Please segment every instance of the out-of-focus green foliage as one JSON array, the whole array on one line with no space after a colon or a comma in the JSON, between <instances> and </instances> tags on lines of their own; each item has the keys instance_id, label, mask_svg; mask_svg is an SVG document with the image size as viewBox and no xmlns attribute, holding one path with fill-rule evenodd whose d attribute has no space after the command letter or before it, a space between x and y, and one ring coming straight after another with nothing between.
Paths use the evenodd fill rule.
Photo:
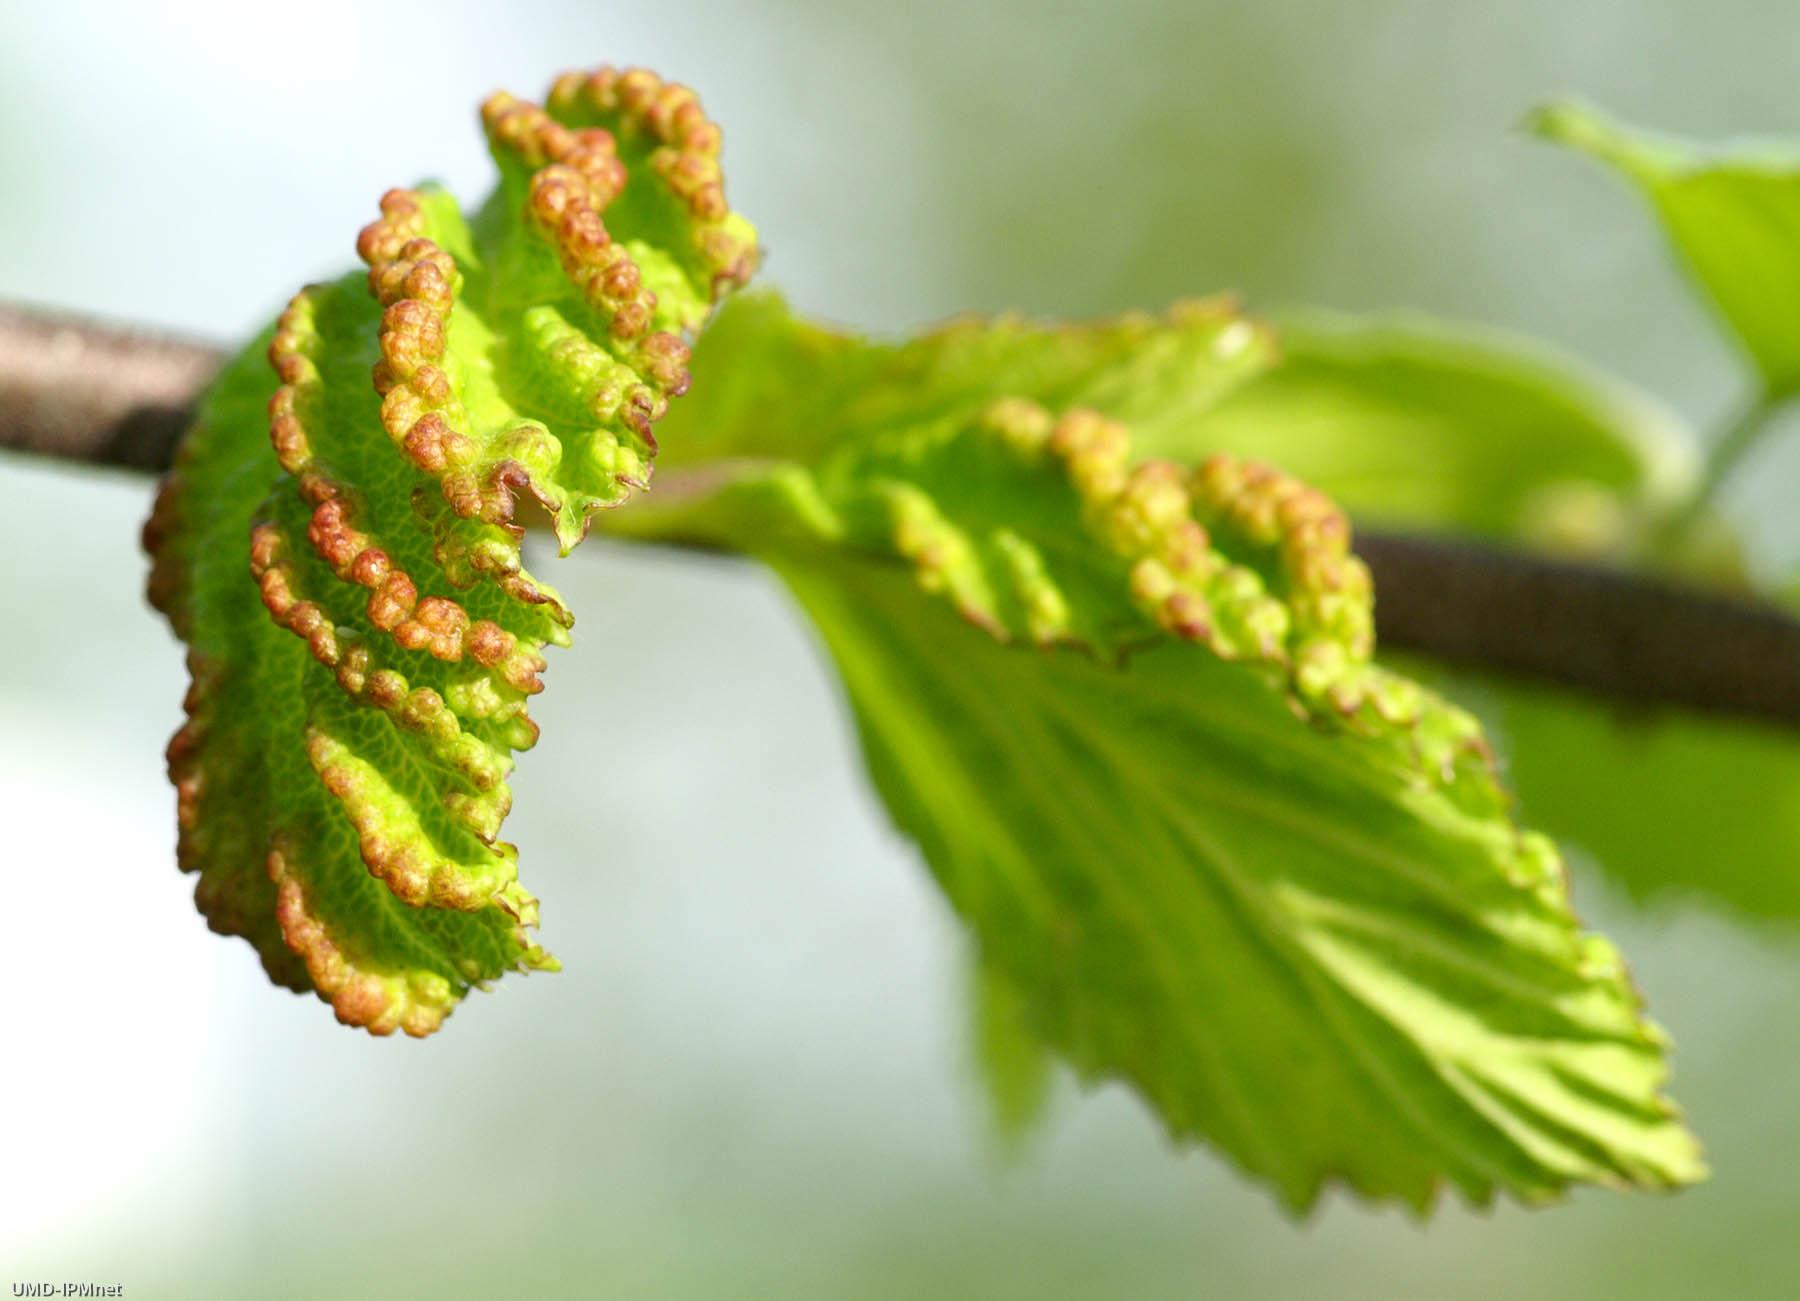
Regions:
<instances>
[{"instance_id":1,"label":"out-of-focus green foliage","mask_svg":"<svg viewBox=\"0 0 1800 1301\"><path fill-rule=\"evenodd\" d=\"M1745 916L1800 924L1800 741L1789 731L1680 713L1638 717L1564 691L1511 683L1492 686L1499 702L1497 720L1507 739L1508 770L1526 816L1591 854L1635 896L1654 899L1687 898L1723 905Z\"/></svg>"},{"instance_id":2,"label":"out-of-focus green foliage","mask_svg":"<svg viewBox=\"0 0 1800 1301\"><path fill-rule=\"evenodd\" d=\"M989 966L977 963L971 969L972 1040L976 1067L985 1084L994 1130L1006 1155L1016 1155L1044 1115L1052 1094L1054 1057L1030 1025L1028 1006L1017 990Z\"/></svg>"},{"instance_id":3,"label":"out-of-focus green foliage","mask_svg":"<svg viewBox=\"0 0 1800 1301\"><path fill-rule=\"evenodd\" d=\"M1787 143L1748 144L1723 148L1703 148L1667 137L1628 128L1581 104L1565 102L1542 107L1527 120L1530 130L1610 164L1635 183L1652 202L1682 263L1759 369L1770 395L1780 398L1800 387L1800 151Z\"/></svg>"},{"instance_id":4,"label":"out-of-focus green foliage","mask_svg":"<svg viewBox=\"0 0 1800 1301\"><path fill-rule=\"evenodd\" d=\"M1188 458L1215 450L1269 459L1337 497L1358 520L1538 540L1564 550L1616 549L1649 512L1690 488L1696 463L1691 437L1674 415L1653 400L1536 342L1510 333L1411 313L1387 313L1366 317L1303 311L1280 320L1280 361L1203 413L1163 412L1140 427L1144 453Z\"/></svg>"}]
</instances>

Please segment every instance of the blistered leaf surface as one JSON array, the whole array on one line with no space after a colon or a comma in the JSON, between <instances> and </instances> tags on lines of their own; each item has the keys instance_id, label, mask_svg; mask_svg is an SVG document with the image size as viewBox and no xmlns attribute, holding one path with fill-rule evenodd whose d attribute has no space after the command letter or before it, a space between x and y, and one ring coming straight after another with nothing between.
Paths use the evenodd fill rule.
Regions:
<instances>
[{"instance_id":1,"label":"blistered leaf surface","mask_svg":"<svg viewBox=\"0 0 1800 1301\"><path fill-rule=\"evenodd\" d=\"M196 901L214 929L250 939L276 981L320 993L344 1021L379 1033L433 1031L468 989L509 971L555 965L532 937L539 905L518 881L516 849L500 838L514 756L538 736L527 703L541 690L545 648L568 643L572 612L522 564L519 508L527 498L547 515L564 552L582 538L595 511L618 504L647 480L656 445L651 427L688 385L689 342L717 299L749 276L757 256L751 229L725 206L718 163L720 135L690 92L644 71L562 77L542 107L498 93L481 110L501 184L472 221L438 189L391 190L355 244L367 271L299 291L273 330L228 368L206 400L145 531L153 562L150 595L189 647L188 720L168 749L179 800L181 866L197 874Z\"/></svg>"}]
</instances>

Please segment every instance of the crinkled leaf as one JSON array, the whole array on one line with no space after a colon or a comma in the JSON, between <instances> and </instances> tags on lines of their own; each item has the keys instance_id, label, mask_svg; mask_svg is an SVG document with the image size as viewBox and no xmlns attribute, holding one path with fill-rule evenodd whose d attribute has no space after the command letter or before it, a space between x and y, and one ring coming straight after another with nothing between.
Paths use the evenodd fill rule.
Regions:
<instances>
[{"instance_id":1,"label":"crinkled leaf","mask_svg":"<svg viewBox=\"0 0 1800 1301\"><path fill-rule=\"evenodd\" d=\"M869 345L785 320L767 301L734 313L739 330L709 340L703 366L738 378L687 415L737 461L616 522L638 535L732 546L768 560L796 592L840 668L877 788L975 934L986 975L1017 1001L1010 1011L1086 1077L1129 1081L1177 1136L1207 1139L1301 1207L1334 1178L1367 1195L1425 1206L1444 1180L1479 1202L1500 1191L1539 1201L1578 1181L1668 1187L1700 1176L1696 1147L1660 1094L1664 1054L1612 947L1575 923L1554 846L1512 824L1478 727L1462 710L1373 665L1368 574L1350 553L1344 516L1313 487L1229 454L1183 463L1139 458L1120 416L1172 435L1270 363L1267 335L1218 302L1121 328L961 323L901 346Z\"/></svg>"},{"instance_id":2,"label":"crinkled leaf","mask_svg":"<svg viewBox=\"0 0 1800 1301\"><path fill-rule=\"evenodd\" d=\"M1771 395L1782 396L1800 387L1800 150L1788 143L1762 142L1710 148L1626 127L1579 103L1556 103L1536 111L1527 124L1536 133L1608 163L1630 179L1652 203L1681 262L1758 368Z\"/></svg>"},{"instance_id":3,"label":"crinkled leaf","mask_svg":"<svg viewBox=\"0 0 1800 1301\"><path fill-rule=\"evenodd\" d=\"M205 402L145 533L154 561L150 595L190 647L189 719L169 747L170 772L179 792L180 863L200 876L195 898L213 928L252 940L274 979L330 1000L341 1020L379 1032L430 1033L471 985L552 962L530 937L538 905L517 881L515 848L499 839L514 753L537 738L525 704L541 687L542 649L567 642L570 612L522 566L515 497L526 491L548 514L565 551L582 537L595 510L620 502L648 474L652 423L687 386L687 341L717 296L747 277L755 256L750 229L723 206L716 131L688 91L638 71L559 79L545 109L497 94L482 109L502 183L473 224L437 189L391 190L356 245L369 270L299 292L272 332L230 366Z\"/></svg>"}]
</instances>

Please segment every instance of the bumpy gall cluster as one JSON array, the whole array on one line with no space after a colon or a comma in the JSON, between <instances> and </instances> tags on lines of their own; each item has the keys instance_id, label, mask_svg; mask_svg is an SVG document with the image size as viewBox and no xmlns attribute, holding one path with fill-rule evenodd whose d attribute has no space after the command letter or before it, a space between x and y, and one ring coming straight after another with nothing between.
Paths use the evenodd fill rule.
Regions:
<instances>
[{"instance_id":1,"label":"bumpy gall cluster","mask_svg":"<svg viewBox=\"0 0 1800 1301\"><path fill-rule=\"evenodd\" d=\"M1474 718L1374 664L1373 588L1367 568L1354 553L1348 517L1325 493L1257 461L1216 454L1193 466L1138 456L1125 423L1081 405L1058 411L1017 395L987 401L958 433L925 432L909 450L895 452L907 440L891 438L848 453L852 464L783 488L796 512L809 511L835 536L855 538L909 561L921 586L949 602L965 620L998 639L1122 656L1159 635L1194 643L1220 659L1255 665L1284 686L1296 713L1397 740L1419 772L1452 783L1464 759L1489 769L1492 759ZM1254 329L1229 303L1211 302L1179 308L1170 325L1213 332L1223 340ZM1036 502L1034 510L1009 519L1011 502ZM1042 513L1060 494L1067 504L1062 515Z\"/></svg>"}]
</instances>

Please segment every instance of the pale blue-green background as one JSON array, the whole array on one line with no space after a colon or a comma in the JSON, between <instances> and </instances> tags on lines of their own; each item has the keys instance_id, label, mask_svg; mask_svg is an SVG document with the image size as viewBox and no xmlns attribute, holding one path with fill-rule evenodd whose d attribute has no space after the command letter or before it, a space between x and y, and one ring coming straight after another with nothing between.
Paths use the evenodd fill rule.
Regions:
<instances>
[{"instance_id":1,"label":"pale blue-green background","mask_svg":"<svg viewBox=\"0 0 1800 1301\"><path fill-rule=\"evenodd\" d=\"M991 1297L1778 1297L1800 1293L1800 943L1678 903L1640 913L1583 872L1577 901L1623 942L1654 1006L1681 1043L1675 1086L1710 1145L1717 1182L1674 1200L1587 1194L1552 1212L1444 1213L1427 1228L1334 1198L1299 1228L1206 1152L1171 1153L1130 1096L1061 1091L1047 1130L1018 1167L996 1160L965 1060L959 937L923 873L864 791L833 685L779 593L755 573L597 549L554 572L581 616L577 647L554 660L541 746L523 761L513 833L565 970L474 999L434 1041L378 1043L336 1027L322 1005L268 988L246 946L207 936L172 865L172 803L159 760L183 687L178 649L139 598L145 484L0 461L0 811L7 847L0 926L0 1275L124 1284L127 1296ZM0 293L229 337L256 326L299 282L343 267L381 189L431 173L474 196L488 181L472 108L495 85L535 94L555 70L602 61L643 62L696 85L726 127L732 198L765 233L769 275L811 312L887 328L976 307L1084 314L1235 285L1257 305L1419 306L1527 329L1586 353L1708 423L1736 397L1736 374L1628 196L1594 169L1508 134L1537 97L1581 90L1626 115L1694 133L1800 130L1800 11L1777 3L1117 3L1100 8L896 4L375 6L316 2L290 6L11 5L0 16ZM1770 568L1800 552L1792 452L1734 491Z\"/></svg>"}]
</instances>

